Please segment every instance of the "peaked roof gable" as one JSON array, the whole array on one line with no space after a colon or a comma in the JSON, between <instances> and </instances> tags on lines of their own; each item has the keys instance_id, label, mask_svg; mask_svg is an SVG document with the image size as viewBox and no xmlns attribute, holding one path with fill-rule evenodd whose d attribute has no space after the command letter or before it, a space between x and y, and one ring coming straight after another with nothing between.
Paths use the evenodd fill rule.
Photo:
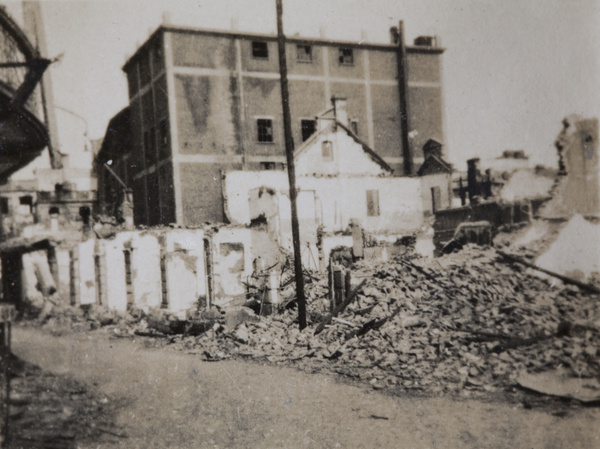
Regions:
<instances>
[{"instance_id":1,"label":"peaked roof gable","mask_svg":"<svg viewBox=\"0 0 600 449\"><path fill-rule=\"evenodd\" d=\"M437 156L431 155L425 160L417 172L418 176L428 175L442 173L452 173L453 169L451 165L443 160L442 158L438 158Z\"/></svg>"},{"instance_id":2,"label":"peaked roof gable","mask_svg":"<svg viewBox=\"0 0 600 449\"><path fill-rule=\"evenodd\" d=\"M360 146L363 152L368 156L370 160L377 164L382 169L390 174L394 171L382 158L346 126L334 119L330 119L330 122L327 126L315 133L300 146L295 152L294 156L296 160L304 153L305 153L316 144L327 134L339 132L339 129L343 130L356 144ZM335 126L338 129L334 129Z\"/></svg>"}]
</instances>

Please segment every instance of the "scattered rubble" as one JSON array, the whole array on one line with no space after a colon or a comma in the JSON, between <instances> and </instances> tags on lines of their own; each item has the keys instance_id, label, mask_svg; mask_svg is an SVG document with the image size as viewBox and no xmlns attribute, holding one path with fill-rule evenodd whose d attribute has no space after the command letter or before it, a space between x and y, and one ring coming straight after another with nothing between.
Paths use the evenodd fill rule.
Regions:
<instances>
[{"instance_id":1,"label":"scattered rubble","mask_svg":"<svg viewBox=\"0 0 600 449\"><path fill-rule=\"evenodd\" d=\"M373 388L418 391L430 394L468 392L496 392L515 387L523 373L537 374L561 368L569 376L588 380L600 377L600 304L598 295L582 291L577 287L539 278L528 269L501 256L493 249L467 245L462 251L434 259L427 259L411 253L391 262L358 262L352 266L353 290L333 314L326 308L329 303L327 279L312 275L306 279L309 326L300 332L296 320L296 311L288 306L268 316L256 316L246 309L230 312L213 310L197 312L187 320L178 321L166 314L152 316L139 311L123 315L91 310L51 317L53 329L60 320L76 329L109 326L114 337L161 336L153 339L157 345L173 343L182 349L211 361L237 357L290 365L310 371L329 371L369 383Z\"/></svg>"}]
</instances>

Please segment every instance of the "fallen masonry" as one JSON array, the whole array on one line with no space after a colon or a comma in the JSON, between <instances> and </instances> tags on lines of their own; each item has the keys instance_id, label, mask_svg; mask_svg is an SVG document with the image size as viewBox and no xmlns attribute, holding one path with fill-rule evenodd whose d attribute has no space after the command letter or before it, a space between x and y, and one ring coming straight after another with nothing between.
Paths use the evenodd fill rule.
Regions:
<instances>
[{"instance_id":1,"label":"fallen masonry","mask_svg":"<svg viewBox=\"0 0 600 449\"><path fill-rule=\"evenodd\" d=\"M564 378L600 379L600 303L598 294L582 291L578 287L540 278L522 264L510 262L491 248L469 246L462 251L431 260L408 254L394 261L377 263L362 261L352 265L353 291L336 315L323 307L329 295L326 275L313 274L306 277L309 326L301 332L296 322L296 310L289 307L267 316L258 316L243 308L236 311L201 310L188 320L179 320L165 313L152 316L133 310L126 314L90 309L55 309L45 326L55 330L61 327L80 330L103 326L116 337L157 336L156 344L174 343L182 349L212 361L236 357L289 365L311 371L328 371L368 382L376 389L389 389L429 393L496 392L514 388L522 376L559 371Z\"/></svg>"}]
</instances>

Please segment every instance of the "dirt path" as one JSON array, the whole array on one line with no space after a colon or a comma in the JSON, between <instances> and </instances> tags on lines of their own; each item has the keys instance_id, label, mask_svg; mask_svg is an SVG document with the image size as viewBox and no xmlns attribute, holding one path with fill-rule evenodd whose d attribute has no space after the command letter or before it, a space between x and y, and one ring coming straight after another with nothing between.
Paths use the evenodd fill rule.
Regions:
<instances>
[{"instance_id":1,"label":"dirt path","mask_svg":"<svg viewBox=\"0 0 600 449\"><path fill-rule=\"evenodd\" d=\"M538 410L529 410L505 404L453 400L446 398L425 399L388 397L372 391L338 383L330 377L300 372L295 370L234 361L210 363L201 361L198 356L165 350L144 349L143 342L105 339L81 334L57 337L27 328L15 328L12 348L18 356L56 374L66 374L96 387L110 398L118 398L122 404L116 421L128 437L80 447L87 448L305 448L591 448L600 447L600 410L593 408L578 409L561 418Z\"/></svg>"}]
</instances>

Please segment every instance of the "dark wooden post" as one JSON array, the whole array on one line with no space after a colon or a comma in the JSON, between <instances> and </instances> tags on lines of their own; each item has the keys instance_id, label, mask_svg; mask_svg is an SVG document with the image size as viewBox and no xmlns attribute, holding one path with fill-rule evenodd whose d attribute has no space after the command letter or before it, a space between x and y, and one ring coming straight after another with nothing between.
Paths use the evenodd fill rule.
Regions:
<instances>
[{"instance_id":1,"label":"dark wooden post","mask_svg":"<svg viewBox=\"0 0 600 449\"><path fill-rule=\"evenodd\" d=\"M405 45L403 21L400 21L398 31L397 62L400 111L401 131L401 136L403 163L405 175L411 175L413 171L413 164L411 150L409 143L409 123L408 90L408 82L406 70L406 50Z\"/></svg>"},{"instance_id":2,"label":"dark wooden post","mask_svg":"<svg viewBox=\"0 0 600 449\"><path fill-rule=\"evenodd\" d=\"M279 59L281 92L282 100L285 143L291 207L291 221L294 255L294 264L299 326L301 330L307 326L306 315L306 303L304 289L304 282L301 255L299 224L296 201L297 197L295 174L294 151L294 145L291 126L291 115L289 101L289 92L287 74L286 49L285 50L286 39L284 34L282 21L283 11L282 0L276 0L277 20L278 53Z\"/></svg>"}]
</instances>

